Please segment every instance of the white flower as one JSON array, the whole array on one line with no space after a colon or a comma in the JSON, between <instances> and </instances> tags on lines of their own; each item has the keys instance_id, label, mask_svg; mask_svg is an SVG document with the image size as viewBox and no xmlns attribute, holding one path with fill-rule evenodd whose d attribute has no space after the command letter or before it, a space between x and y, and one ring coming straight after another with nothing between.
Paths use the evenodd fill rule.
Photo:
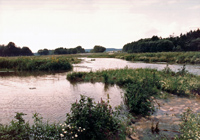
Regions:
<instances>
[{"instance_id":1,"label":"white flower","mask_svg":"<svg viewBox=\"0 0 200 140\"><path fill-rule=\"evenodd\" d=\"M62 131L65 131L65 129L62 129Z\"/></svg>"},{"instance_id":2,"label":"white flower","mask_svg":"<svg viewBox=\"0 0 200 140\"><path fill-rule=\"evenodd\" d=\"M85 128L82 129L85 130Z\"/></svg>"},{"instance_id":3,"label":"white flower","mask_svg":"<svg viewBox=\"0 0 200 140\"><path fill-rule=\"evenodd\" d=\"M77 133L76 135L75 133L75 137L78 137Z\"/></svg>"},{"instance_id":4,"label":"white flower","mask_svg":"<svg viewBox=\"0 0 200 140\"><path fill-rule=\"evenodd\" d=\"M59 135L62 137L64 137L64 135L62 134Z\"/></svg>"},{"instance_id":5,"label":"white flower","mask_svg":"<svg viewBox=\"0 0 200 140\"><path fill-rule=\"evenodd\" d=\"M65 135L67 132L68 131L64 131Z\"/></svg>"}]
</instances>

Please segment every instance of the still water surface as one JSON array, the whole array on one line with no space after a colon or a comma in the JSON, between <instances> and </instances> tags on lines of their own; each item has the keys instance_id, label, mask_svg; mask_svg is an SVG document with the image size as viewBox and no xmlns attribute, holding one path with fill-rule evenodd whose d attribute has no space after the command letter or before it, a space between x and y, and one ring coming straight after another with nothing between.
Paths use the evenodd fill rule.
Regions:
<instances>
[{"instance_id":1,"label":"still water surface","mask_svg":"<svg viewBox=\"0 0 200 140\"><path fill-rule=\"evenodd\" d=\"M106 99L108 93L110 96L110 102L112 106L118 106L122 101L121 97L123 92L119 87L115 86L106 88L103 83L84 83L72 84L66 80L66 76L68 72L49 74L48 73L42 74L33 74L29 76L27 73L19 74L14 73L0 72L0 123L4 124L10 122L13 118L16 112L22 112L27 114L24 118L28 121L32 122L32 114L36 112L41 114L44 120L48 120L51 122L63 122L66 117L66 113L70 111L71 104L80 99L80 94L86 95L95 99L95 101L100 101L101 98ZM167 65L165 64L157 64L137 63L133 63L126 61L118 59L99 58L95 58L95 61L91 61L91 58L82 58L85 60L80 64L74 64L74 71L93 71L105 69L126 68L124 67L135 68L153 68L161 70ZM187 65L186 68L189 72L200 75L200 65ZM182 67L182 65L168 65L172 70L176 71Z\"/></svg>"}]
</instances>

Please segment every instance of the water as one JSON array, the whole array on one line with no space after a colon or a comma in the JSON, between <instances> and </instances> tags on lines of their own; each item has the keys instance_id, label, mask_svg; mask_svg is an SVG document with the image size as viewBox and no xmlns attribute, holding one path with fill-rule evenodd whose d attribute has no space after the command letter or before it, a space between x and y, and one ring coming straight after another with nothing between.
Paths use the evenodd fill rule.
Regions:
<instances>
[{"instance_id":1,"label":"water","mask_svg":"<svg viewBox=\"0 0 200 140\"><path fill-rule=\"evenodd\" d=\"M94 98L96 102L101 100L101 98L106 99L108 93L110 96L110 102L112 106L116 106L120 104L122 100L121 96L123 92L118 86L108 87L108 88L102 83L79 83L74 85L67 81L66 78L67 72L57 73L32 73L31 75L27 73L1 72L0 73L0 123L5 124L11 121L14 117L16 113L14 112L22 112L27 114L24 118L28 121L32 122L32 115L36 112L41 114L45 121L48 120L51 122L63 122L66 117L66 113L70 112L71 104L80 99L80 94L88 96ZM133 63L126 61L118 59L99 58L95 58L95 61L91 61L91 58L84 58L83 63L74 65L74 71L93 71L105 69L111 69L128 67L131 68L155 68L159 70L163 69L167 64L155 64L137 63ZM195 74L200 75L200 65L187 65L186 70ZM170 68L176 71L182 67L182 65L169 65ZM182 103L184 104L184 100Z\"/></svg>"},{"instance_id":2,"label":"water","mask_svg":"<svg viewBox=\"0 0 200 140\"><path fill-rule=\"evenodd\" d=\"M164 63L148 63L138 62L132 63L132 62L119 59L111 58L93 58L96 60L91 62L92 58L83 58L84 62L80 64L76 64L73 66L75 66L74 70L77 71L88 71L92 70L92 71L108 69L125 68L125 67L132 68L150 68L152 69L163 70L166 66L168 64ZM200 75L200 65L188 65L190 64L186 65L186 70L190 73L197 75ZM172 70L176 72L178 72L178 70L182 69L183 65L184 64L169 64L168 67Z\"/></svg>"}]
</instances>

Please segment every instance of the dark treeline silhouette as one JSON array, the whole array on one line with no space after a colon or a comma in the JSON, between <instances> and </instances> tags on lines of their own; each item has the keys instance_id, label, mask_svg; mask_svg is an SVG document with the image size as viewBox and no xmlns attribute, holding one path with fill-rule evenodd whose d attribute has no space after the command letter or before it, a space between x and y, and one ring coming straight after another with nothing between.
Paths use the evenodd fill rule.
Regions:
<instances>
[{"instance_id":1,"label":"dark treeline silhouette","mask_svg":"<svg viewBox=\"0 0 200 140\"><path fill-rule=\"evenodd\" d=\"M99 45L95 45L94 48L89 52L94 53L101 53L105 51L107 49L104 47Z\"/></svg>"},{"instance_id":2,"label":"dark treeline silhouette","mask_svg":"<svg viewBox=\"0 0 200 140\"><path fill-rule=\"evenodd\" d=\"M15 43L11 42L9 42L8 45L4 46L5 45L0 45L0 56L29 56L33 55L32 51L27 47L21 47L23 48L17 47L16 47Z\"/></svg>"},{"instance_id":3,"label":"dark treeline silhouette","mask_svg":"<svg viewBox=\"0 0 200 140\"><path fill-rule=\"evenodd\" d=\"M49 55L49 50L45 48L46 49L42 49L38 50L38 54L41 55Z\"/></svg>"},{"instance_id":4,"label":"dark treeline silhouette","mask_svg":"<svg viewBox=\"0 0 200 140\"><path fill-rule=\"evenodd\" d=\"M57 54L59 55L60 54L72 54L81 53L85 53L85 49L84 49L80 46L75 47L77 48L71 48L69 49L61 47L57 48L56 49L52 51L51 49L51 51L47 49L42 49L38 50L38 54L41 55Z\"/></svg>"},{"instance_id":5,"label":"dark treeline silhouette","mask_svg":"<svg viewBox=\"0 0 200 140\"><path fill-rule=\"evenodd\" d=\"M126 44L123 47L123 51L126 52L132 53L143 52L160 52L179 51L200 51L200 31L199 29L195 31L191 31L185 34L181 34L181 35L176 37L172 36L163 39L156 36L151 37L153 38L141 39L137 41Z\"/></svg>"}]
</instances>

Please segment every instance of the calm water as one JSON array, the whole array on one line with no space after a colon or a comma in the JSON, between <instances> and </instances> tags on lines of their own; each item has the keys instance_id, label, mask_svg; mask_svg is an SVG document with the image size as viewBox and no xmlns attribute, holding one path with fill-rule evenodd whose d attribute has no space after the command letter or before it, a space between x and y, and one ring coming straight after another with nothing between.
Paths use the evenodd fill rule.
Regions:
<instances>
[{"instance_id":1,"label":"calm water","mask_svg":"<svg viewBox=\"0 0 200 140\"><path fill-rule=\"evenodd\" d=\"M70 111L71 105L75 101L80 99L80 94L86 95L95 99L95 101L99 101L101 98L106 99L108 93L110 96L110 102L112 106L116 106L120 104L122 100L121 96L123 92L119 87L115 86L106 88L103 83L81 83L74 85L67 81L66 78L67 72L62 73L50 74L39 74L34 73L34 75L30 76L26 73L21 74L0 72L0 123L4 124L10 122L13 118L16 112L22 112L27 114L24 118L31 122L33 113L37 112L41 114L45 120L50 120L50 122L63 122L65 119L66 113ZM156 64L136 63L132 63L127 61L116 59L99 58L92 62L91 59L85 58L83 63L74 65L74 71L93 71L105 69L124 68L124 67L135 68L155 68L160 70L164 68L167 64ZM200 65L187 65L186 68L188 71L198 75L200 75ZM182 65L168 65L171 69L176 71L182 67ZM198 106L200 104L197 102Z\"/></svg>"}]
</instances>

